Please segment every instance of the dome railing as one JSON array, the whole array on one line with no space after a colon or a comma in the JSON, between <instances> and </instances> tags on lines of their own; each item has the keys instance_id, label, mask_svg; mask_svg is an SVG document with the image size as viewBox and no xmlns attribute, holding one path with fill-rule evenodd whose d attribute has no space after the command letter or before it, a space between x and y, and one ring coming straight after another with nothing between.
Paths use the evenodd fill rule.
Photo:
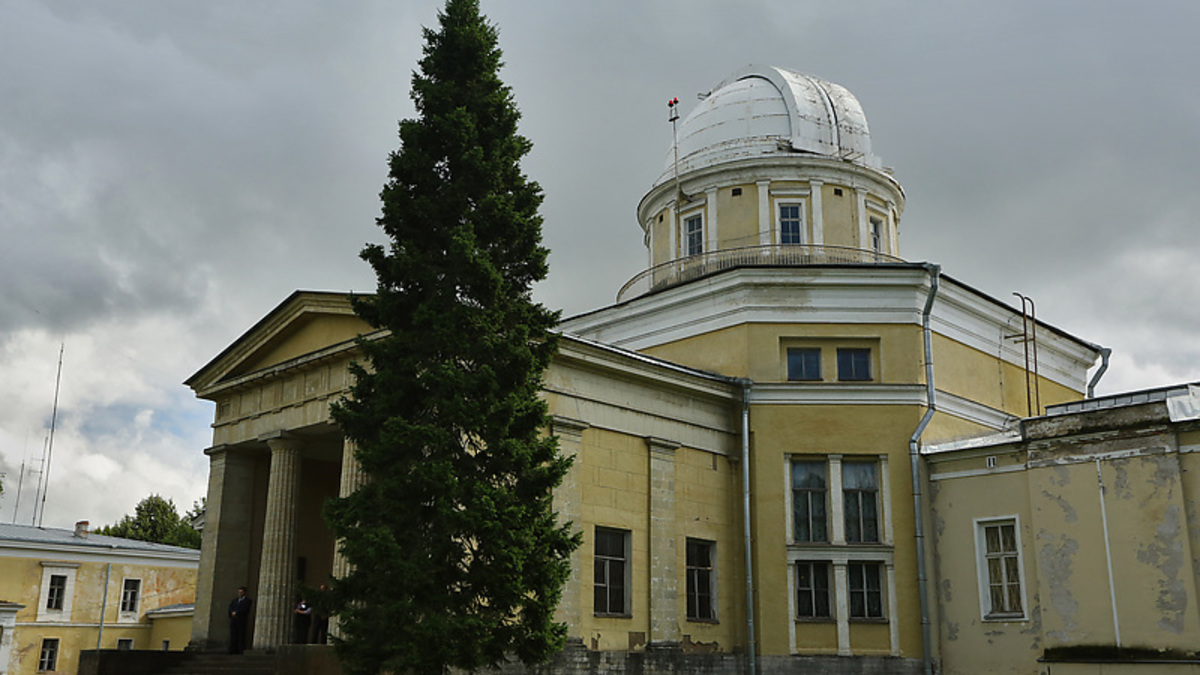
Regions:
<instances>
[{"instance_id":1,"label":"dome railing","mask_svg":"<svg viewBox=\"0 0 1200 675\"><path fill-rule=\"evenodd\" d=\"M850 247L808 244L769 244L724 249L676 259L649 268L631 278L617 293L617 303L652 292L661 290L728 269L744 267L779 267L821 265L905 263L901 258L874 251Z\"/></svg>"}]
</instances>

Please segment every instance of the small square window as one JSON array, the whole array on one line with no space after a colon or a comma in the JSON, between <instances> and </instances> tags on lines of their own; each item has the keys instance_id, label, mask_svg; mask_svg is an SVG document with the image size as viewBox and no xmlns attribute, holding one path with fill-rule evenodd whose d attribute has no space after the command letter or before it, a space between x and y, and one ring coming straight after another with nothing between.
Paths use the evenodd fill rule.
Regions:
<instances>
[{"instance_id":1,"label":"small square window","mask_svg":"<svg viewBox=\"0 0 1200 675\"><path fill-rule=\"evenodd\" d=\"M64 606L64 600L67 583L67 575L54 574L50 576L46 606L46 609L53 610L62 610Z\"/></svg>"},{"instance_id":2,"label":"small square window","mask_svg":"<svg viewBox=\"0 0 1200 675\"><path fill-rule=\"evenodd\" d=\"M831 618L830 601L829 562L798 562L796 566L796 612L797 618L817 619L826 619Z\"/></svg>"},{"instance_id":3,"label":"small square window","mask_svg":"<svg viewBox=\"0 0 1200 675\"><path fill-rule=\"evenodd\" d=\"M977 544L979 548L981 599L985 619L1024 619L1024 609L1021 573L1021 559L1016 518L977 523Z\"/></svg>"},{"instance_id":4,"label":"small square window","mask_svg":"<svg viewBox=\"0 0 1200 675\"><path fill-rule=\"evenodd\" d=\"M688 620L705 621L716 620L714 597L714 555L715 543L689 538L686 542L686 574L687 616Z\"/></svg>"},{"instance_id":5,"label":"small square window","mask_svg":"<svg viewBox=\"0 0 1200 675\"><path fill-rule=\"evenodd\" d=\"M38 664L38 672L48 672L55 671L57 666L57 659L59 648L59 638L44 638L42 641Z\"/></svg>"},{"instance_id":6,"label":"small square window","mask_svg":"<svg viewBox=\"0 0 1200 675\"><path fill-rule=\"evenodd\" d=\"M803 224L801 204L779 204L779 220L780 244L803 244Z\"/></svg>"},{"instance_id":7,"label":"small square window","mask_svg":"<svg viewBox=\"0 0 1200 675\"><path fill-rule=\"evenodd\" d=\"M138 604L140 593L140 579L124 579L120 607L120 611L124 613L136 613L138 610Z\"/></svg>"},{"instance_id":8,"label":"small square window","mask_svg":"<svg viewBox=\"0 0 1200 675\"><path fill-rule=\"evenodd\" d=\"M117 641L117 651L132 651L134 646L134 640L130 638L119 638Z\"/></svg>"},{"instance_id":9,"label":"small square window","mask_svg":"<svg viewBox=\"0 0 1200 675\"><path fill-rule=\"evenodd\" d=\"M881 571L882 564L876 563L849 563L847 567L849 586L849 608L850 618L867 619L884 619Z\"/></svg>"},{"instance_id":10,"label":"small square window","mask_svg":"<svg viewBox=\"0 0 1200 675\"><path fill-rule=\"evenodd\" d=\"M685 247L685 252L687 256L693 256L703 254L703 223L702 216L698 215L685 218L685 235L684 239Z\"/></svg>"},{"instance_id":11,"label":"small square window","mask_svg":"<svg viewBox=\"0 0 1200 675\"><path fill-rule=\"evenodd\" d=\"M870 220L870 244L871 250L877 253L881 253L883 249L883 223L880 219L872 217Z\"/></svg>"},{"instance_id":12,"label":"small square window","mask_svg":"<svg viewBox=\"0 0 1200 675\"><path fill-rule=\"evenodd\" d=\"M787 353L787 379L793 381L818 381L822 380L821 371L821 350L817 348L788 348Z\"/></svg>"},{"instance_id":13,"label":"small square window","mask_svg":"<svg viewBox=\"0 0 1200 675\"><path fill-rule=\"evenodd\" d=\"M837 354L838 380L843 381L872 381L871 368L871 350L867 348L838 348Z\"/></svg>"}]
</instances>

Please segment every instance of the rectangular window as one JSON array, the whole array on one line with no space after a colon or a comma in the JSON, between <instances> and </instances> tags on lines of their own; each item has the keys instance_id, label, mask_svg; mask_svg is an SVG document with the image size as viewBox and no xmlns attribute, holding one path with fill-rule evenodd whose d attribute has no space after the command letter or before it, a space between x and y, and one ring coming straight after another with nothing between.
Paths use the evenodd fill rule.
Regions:
<instances>
[{"instance_id":1,"label":"rectangular window","mask_svg":"<svg viewBox=\"0 0 1200 675\"><path fill-rule=\"evenodd\" d=\"M137 612L140 592L140 579L125 579L123 585L120 609L121 612Z\"/></svg>"},{"instance_id":2,"label":"rectangular window","mask_svg":"<svg viewBox=\"0 0 1200 675\"><path fill-rule=\"evenodd\" d=\"M822 619L831 617L830 604L829 562L798 562L796 566L796 609L798 618Z\"/></svg>"},{"instance_id":3,"label":"rectangular window","mask_svg":"<svg viewBox=\"0 0 1200 675\"><path fill-rule=\"evenodd\" d=\"M984 613L986 618L1024 617L1021 586L1020 557L1015 519L983 523L979 525L982 537L983 561L986 571L986 588Z\"/></svg>"},{"instance_id":4,"label":"rectangular window","mask_svg":"<svg viewBox=\"0 0 1200 675\"><path fill-rule=\"evenodd\" d=\"M801 204L780 204L779 209L779 228L781 244L803 244L803 224L801 208Z\"/></svg>"},{"instance_id":5,"label":"rectangular window","mask_svg":"<svg viewBox=\"0 0 1200 675\"><path fill-rule=\"evenodd\" d=\"M787 376L789 381L821 381L821 350L817 348L788 348L787 353Z\"/></svg>"},{"instance_id":6,"label":"rectangular window","mask_svg":"<svg viewBox=\"0 0 1200 675\"><path fill-rule=\"evenodd\" d=\"M875 463L857 462L846 462L842 464L843 504L845 519L845 536L847 542L868 543L879 543L878 492L878 483Z\"/></svg>"},{"instance_id":7,"label":"rectangular window","mask_svg":"<svg viewBox=\"0 0 1200 675\"><path fill-rule=\"evenodd\" d=\"M690 256L698 255L703 253L703 220L701 215L695 215L685 219L684 235L685 251L685 255Z\"/></svg>"},{"instance_id":8,"label":"rectangular window","mask_svg":"<svg viewBox=\"0 0 1200 675\"><path fill-rule=\"evenodd\" d=\"M868 381L872 380L871 371L871 352L869 348L837 348L837 357L838 377L839 381Z\"/></svg>"},{"instance_id":9,"label":"rectangular window","mask_svg":"<svg viewBox=\"0 0 1200 675\"><path fill-rule=\"evenodd\" d=\"M627 616L626 595L628 564L628 531L597 527L595 533L594 578L594 614Z\"/></svg>"},{"instance_id":10,"label":"rectangular window","mask_svg":"<svg viewBox=\"0 0 1200 675\"><path fill-rule=\"evenodd\" d=\"M46 609L53 610L62 610L64 605L64 600L67 582L67 575L52 574L50 578L46 605Z\"/></svg>"},{"instance_id":11,"label":"rectangular window","mask_svg":"<svg viewBox=\"0 0 1200 675\"><path fill-rule=\"evenodd\" d=\"M117 641L117 651L132 651L134 644L134 640L130 638L119 638Z\"/></svg>"},{"instance_id":12,"label":"rectangular window","mask_svg":"<svg viewBox=\"0 0 1200 675\"><path fill-rule=\"evenodd\" d=\"M710 621L716 619L714 603L714 571L713 564L715 544L713 542L693 539L686 539L686 574L687 618L691 620Z\"/></svg>"},{"instance_id":13,"label":"rectangular window","mask_svg":"<svg viewBox=\"0 0 1200 675\"><path fill-rule=\"evenodd\" d=\"M867 619L880 619L884 617L882 596L881 565L877 563L849 563L847 567L849 590L849 604L850 618Z\"/></svg>"},{"instance_id":14,"label":"rectangular window","mask_svg":"<svg viewBox=\"0 0 1200 675\"><path fill-rule=\"evenodd\" d=\"M870 220L870 242L871 250L878 253L882 252L883 248L883 221L873 216Z\"/></svg>"},{"instance_id":15,"label":"rectangular window","mask_svg":"<svg viewBox=\"0 0 1200 675\"><path fill-rule=\"evenodd\" d=\"M822 461L797 461L792 464L793 515L793 540L797 542L829 542L828 534L826 510L826 464Z\"/></svg>"},{"instance_id":16,"label":"rectangular window","mask_svg":"<svg viewBox=\"0 0 1200 675\"><path fill-rule=\"evenodd\" d=\"M42 642L38 665L38 672L47 672L56 670L59 645L59 638L44 638Z\"/></svg>"}]
</instances>

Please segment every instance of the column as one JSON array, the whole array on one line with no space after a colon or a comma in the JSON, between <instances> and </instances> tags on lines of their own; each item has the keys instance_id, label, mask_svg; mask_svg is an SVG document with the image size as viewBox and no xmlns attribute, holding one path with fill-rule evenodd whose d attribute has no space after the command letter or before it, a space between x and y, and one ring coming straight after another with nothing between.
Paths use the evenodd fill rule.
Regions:
<instances>
[{"instance_id":1,"label":"column","mask_svg":"<svg viewBox=\"0 0 1200 675\"><path fill-rule=\"evenodd\" d=\"M841 560L833 562L834 576L834 590L836 611L838 654L845 656L851 655L849 620L849 606L847 561Z\"/></svg>"},{"instance_id":2,"label":"column","mask_svg":"<svg viewBox=\"0 0 1200 675\"><path fill-rule=\"evenodd\" d=\"M717 250L719 241L718 226L717 201L717 188L713 187L706 190L706 216L705 221L706 237L704 250L707 252L712 252Z\"/></svg>"},{"instance_id":3,"label":"column","mask_svg":"<svg viewBox=\"0 0 1200 675\"><path fill-rule=\"evenodd\" d=\"M289 642L292 625L291 610L294 602L296 551L296 509L299 493L300 446L297 441L280 437L267 440L271 455L259 577L257 606L253 644L255 649L272 648Z\"/></svg>"},{"instance_id":4,"label":"column","mask_svg":"<svg viewBox=\"0 0 1200 675\"><path fill-rule=\"evenodd\" d=\"M870 241L867 227L866 200L866 191L861 188L855 188L856 206L859 236L857 247L861 249L870 250Z\"/></svg>"},{"instance_id":5,"label":"column","mask_svg":"<svg viewBox=\"0 0 1200 675\"><path fill-rule=\"evenodd\" d=\"M822 194L823 182L818 180L810 180L811 191L812 225L812 237L811 242L815 245L823 245L823 209Z\"/></svg>"},{"instance_id":6,"label":"column","mask_svg":"<svg viewBox=\"0 0 1200 675\"><path fill-rule=\"evenodd\" d=\"M649 553L650 575L649 594L650 616L649 644L677 644L680 638L678 614L678 585L675 498L675 452L680 444L658 438L646 437L649 454Z\"/></svg>"},{"instance_id":7,"label":"column","mask_svg":"<svg viewBox=\"0 0 1200 675\"><path fill-rule=\"evenodd\" d=\"M845 544L844 497L842 483L842 455L829 455L829 484L831 532L831 544Z\"/></svg>"},{"instance_id":8,"label":"column","mask_svg":"<svg viewBox=\"0 0 1200 675\"><path fill-rule=\"evenodd\" d=\"M191 645L198 650L223 650L229 644L229 618L226 608L235 595L237 587L250 585L249 555L253 507L254 463L249 455L226 446L217 446L205 450L211 464L206 499L206 525L202 538L192 629Z\"/></svg>"},{"instance_id":9,"label":"column","mask_svg":"<svg viewBox=\"0 0 1200 675\"><path fill-rule=\"evenodd\" d=\"M758 201L759 243L764 246L771 244L773 239L771 231L772 213L771 213L769 193L769 181L756 181Z\"/></svg>"},{"instance_id":10,"label":"column","mask_svg":"<svg viewBox=\"0 0 1200 675\"><path fill-rule=\"evenodd\" d=\"M672 202L667 206L668 230L668 254L664 262L679 258L678 245L678 232L680 224L677 215L676 203Z\"/></svg>"},{"instance_id":11,"label":"column","mask_svg":"<svg viewBox=\"0 0 1200 675\"><path fill-rule=\"evenodd\" d=\"M890 652L892 656L900 656L898 607L897 598L894 561L885 563L886 573L889 633L890 643Z\"/></svg>"},{"instance_id":12,"label":"column","mask_svg":"<svg viewBox=\"0 0 1200 675\"><path fill-rule=\"evenodd\" d=\"M589 425L584 422L560 416L553 416L551 422L551 432L558 438L560 455L572 461L572 465L553 494L553 505L559 522L571 522L573 531L578 532L581 527L581 515L582 495L579 479L583 432ZM568 640L583 644L582 627L583 621L584 565L580 546L570 553L570 574L564 586L561 598L555 614L555 620L567 624Z\"/></svg>"},{"instance_id":13,"label":"column","mask_svg":"<svg viewBox=\"0 0 1200 675\"><path fill-rule=\"evenodd\" d=\"M343 438L343 444L339 492L338 496L344 498L356 491L362 485L366 482L366 475L361 468L356 455L356 445L350 438ZM332 572L334 578L341 578L347 575L351 569L340 549L340 543L335 542L335 547Z\"/></svg>"}]
</instances>

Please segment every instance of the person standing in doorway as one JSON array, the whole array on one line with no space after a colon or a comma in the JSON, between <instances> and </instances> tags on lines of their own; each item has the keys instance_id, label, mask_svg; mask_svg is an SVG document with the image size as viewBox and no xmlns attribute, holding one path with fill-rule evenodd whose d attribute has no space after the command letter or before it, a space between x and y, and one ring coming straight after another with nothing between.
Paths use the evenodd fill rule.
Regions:
<instances>
[{"instance_id":1,"label":"person standing in doorway","mask_svg":"<svg viewBox=\"0 0 1200 675\"><path fill-rule=\"evenodd\" d=\"M246 633L249 615L251 609L252 601L247 595L247 588L243 586L237 589L237 595L229 605L230 623L230 637L229 654L241 654L245 649Z\"/></svg>"}]
</instances>

